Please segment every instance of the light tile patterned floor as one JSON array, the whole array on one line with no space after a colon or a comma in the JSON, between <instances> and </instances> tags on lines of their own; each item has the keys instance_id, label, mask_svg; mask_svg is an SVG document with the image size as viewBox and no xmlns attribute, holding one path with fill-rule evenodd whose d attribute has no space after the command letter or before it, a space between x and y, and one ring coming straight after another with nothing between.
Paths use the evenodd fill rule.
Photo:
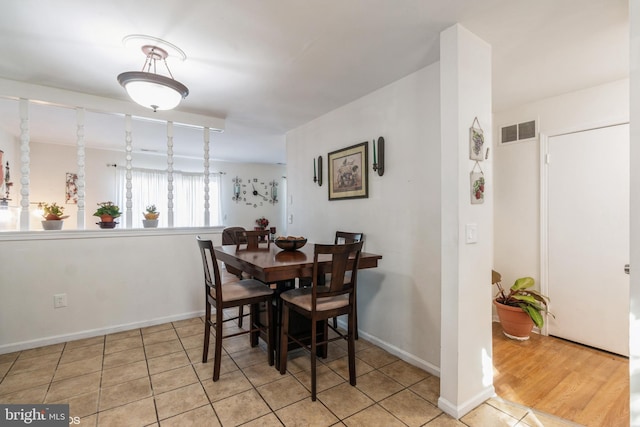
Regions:
<instances>
[{"instance_id":1,"label":"light tile patterned floor","mask_svg":"<svg viewBox=\"0 0 640 427\"><path fill-rule=\"evenodd\" d=\"M312 402L310 398L309 356L302 350L291 352L285 376L268 366L263 346L250 348L248 335L225 339L220 381L212 382L212 355L206 364L201 363L203 318L187 320L7 354L0 355L0 403L69 403L71 416L81 417L81 426L283 426L499 426L561 426L573 424L497 399L491 399L457 421L438 409L439 379L403 361L362 339L357 342L357 387L349 386L345 342L330 343L329 357L318 364L318 401Z\"/></svg>"}]
</instances>

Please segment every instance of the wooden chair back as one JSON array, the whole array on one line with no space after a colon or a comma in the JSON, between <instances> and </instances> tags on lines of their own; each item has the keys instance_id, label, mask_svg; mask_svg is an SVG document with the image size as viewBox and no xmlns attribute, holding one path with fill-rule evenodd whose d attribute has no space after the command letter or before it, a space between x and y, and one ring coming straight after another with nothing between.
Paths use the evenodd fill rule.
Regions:
<instances>
[{"instance_id":1,"label":"wooden chair back","mask_svg":"<svg viewBox=\"0 0 640 427\"><path fill-rule=\"evenodd\" d=\"M211 296L221 303L222 299L221 283L219 267L215 254L212 241L207 239L204 239L199 236L195 236L200 250L203 265L205 288L205 297Z\"/></svg>"},{"instance_id":2,"label":"wooden chair back","mask_svg":"<svg viewBox=\"0 0 640 427\"><path fill-rule=\"evenodd\" d=\"M239 231L245 231L244 227L228 227L223 230L222 235L222 245L237 245L238 242L236 233ZM233 267L225 265L225 269L230 273L238 277L238 278L242 278L242 271Z\"/></svg>"},{"instance_id":3,"label":"wooden chair back","mask_svg":"<svg viewBox=\"0 0 640 427\"><path fill-rule=\"evenodd\" d=\"M249 250L268 249L270 246L270 230L244 230L242 231L236 231L236 238L237 239L236 246L236 250Z\"/></svg>"},{"instance_id":4,"label":"wooden chair back","mask_svg":"<svg viewBox=\"0 0 640 427\"><path fill-rule=\"evenodd\" d=\"M361 242L332 245L316 244L314 247L313 288L312 305L315 309L319 286L318 279L319 270L318 263L319 256L325 254L331 255L331 272L329 282L324 284L328 289L324 288L320 295L322 297L336 296L342 294L349 293L351 299L354 296L356 287L358 265L363 244L361 240ZM352 259L353 263L350 269L348 267L348 262Z\"/></svg>"},{"instance_id":5,"label":"wooden chair back","mask_svg":"<svg viewBox=\"0 0 640 427\"><path fill-rule=\"evenodd\" d=\"M364 240L364 236L363 233L348 232L340 231L336 231L334 244L355 243L360 242Z\"/></svg>"}]
</instances>

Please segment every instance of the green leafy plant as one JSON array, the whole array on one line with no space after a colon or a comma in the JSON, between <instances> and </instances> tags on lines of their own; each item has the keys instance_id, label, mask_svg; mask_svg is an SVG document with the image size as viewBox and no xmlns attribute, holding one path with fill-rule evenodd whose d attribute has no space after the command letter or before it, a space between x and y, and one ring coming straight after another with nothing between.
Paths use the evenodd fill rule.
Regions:
<instances>
[{"instance_id":1,"label":"green leafy plant","mask_svg":"<svg viewBox=\"0 0 640 427\"><path fill-rule=\"evenodd\" d=\"M118 217L122 214L118 206L114 204L110 201L106 202L102 202L98 203L98 208L93 215L99 217L104 215L108 215L114 218Z\"/></svg>"},{"instance_id":2,"label":"green leafy plant","mask_svg":"<svg viewBox=\"0 0 640 427\"><path fill-rule=\"evenodd\" d=\"M492 282L497 285L499 290L494 299L499 303L514 307L519 307L528 314L534 323L538 328L542 328L544 324L544 319L542 313L554 315L547 310L549 298L535 290L529 289L535 285L534 279L530 277L525 277L517 279L507 292L501 285L499 273L494 271L492 275Z\"/></svg>"},{"instance_id":3,"label":"green leafy plant","mask_svg":"<svg viewBox=\"0 0 640 427\"><path fill-rule=\"evenodd\" d=\"M159 214L155 205L153 203L152 205L148 205L146 208L146 212L143 212L143 216L148 220L153 220L158 218Z\"/></svg>"},{"instance_id":4,"label":"green leafy plant","mask_svg":"<svg viewBox=\"0 0 640 427\"><path fill-rule=\"evenodd\" d=\"M64 219L68 217L63 215L64 211L64 207L58 205L54 202L50 204L45 203L42 207L43 211L43 218L46 220L59 220Z\"/></svg>"}]
</instances>

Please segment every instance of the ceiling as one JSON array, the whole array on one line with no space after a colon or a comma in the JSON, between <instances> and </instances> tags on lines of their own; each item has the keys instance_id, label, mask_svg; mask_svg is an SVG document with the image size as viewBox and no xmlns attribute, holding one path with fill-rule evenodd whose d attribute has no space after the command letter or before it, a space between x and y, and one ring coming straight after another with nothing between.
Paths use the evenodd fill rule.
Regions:
<instances>
[{"instance_id":1,"label":"ceiling","mask_svg":"<svg viewBox=\"0 0 640 427\"><path fill-rule=\"evenodd\" d=\"M284 133L439 60L439 33L457 21L493 46L493 111L500 111L519 104L628 77L628 0L619 0L379 0L206 0L152 0L66 1L4 0L0 22L0 78L53 87L126 101L129 97L115 79L120 72L140 70L144 61L143 53L122 45L125 35L143 34L161 38L180 47L187 54L187 61L168 61L174 77L189 87L190 93L177 110L222 118L226 121L224 133L212 135L211 158L223 160L274 163L286 162ZM46 128L31 127L31 140L43 142L69 141L58 134L74 116L62 111L33 112L33 122L47 122ZM105 147L123 144L120 118L104 115L96 117L96 126L101 126L100 138L87 138L87 144ZM174 149L177 155L198 156L202 149L202 134L191 130ZM0 103L0 126L15 134L19 129L14 113L6 114L7 103ZM162 151L167 142L162 138L148 138L142 131L135 146ZM99 125L106 116L112 120Z\"/></svg>"}]
</instances>

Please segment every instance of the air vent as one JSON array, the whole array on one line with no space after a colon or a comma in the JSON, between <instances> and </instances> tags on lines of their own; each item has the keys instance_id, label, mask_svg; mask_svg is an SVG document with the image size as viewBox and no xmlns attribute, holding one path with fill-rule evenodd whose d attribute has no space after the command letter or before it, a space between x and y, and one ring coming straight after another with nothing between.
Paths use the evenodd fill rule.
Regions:
<instances>
[{"instance_id":1,"label":"air vent","mask_svg":"<svg viewBox=\"0 0 640 427\"><path fill-rule=\"evenodd\" d=\"M537 131L536 120L501 127L501 143L508 143L533 139L537 136Z\"/></svg>"}]
</instances>

